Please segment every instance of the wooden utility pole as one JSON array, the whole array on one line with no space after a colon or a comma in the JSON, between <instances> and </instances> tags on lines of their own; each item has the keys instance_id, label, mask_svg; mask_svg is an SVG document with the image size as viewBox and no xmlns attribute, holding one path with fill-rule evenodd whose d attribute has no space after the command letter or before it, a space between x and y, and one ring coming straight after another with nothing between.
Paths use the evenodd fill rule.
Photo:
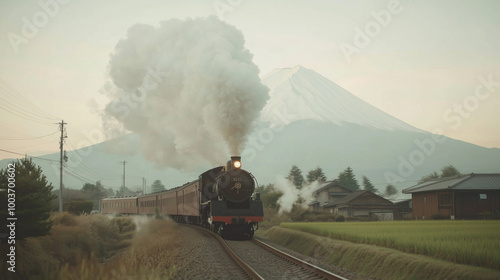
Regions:
<instances>
[{"instance_id":1,"label":"wooden utility pole","mask_svg":"<svg viewBox=\"0 0 500 280\"><path fill-rule=\"evenodd\" d=\"M146 180L143 176L142 180L143 190L143 195L147 194L146 193Z\"/></svg>"},{"instance_id":2,"label":"wooden utility pole","mask_svg":"<svg viewBox=\"0 0 500 280\"><path fill-rule=\"evenodd\" d=\"M64 126L66 123L62 120L60 124L59 122L61 134L60 139L60 183L59 202L59 212L63 212L63 155L64 151L63 150L64 138L68 138L64 134L65 128L64 130Z\"/></svg>"},{"instance_id":3,"label":"wooden utility pole","mask_svg":"<svg viewBox=\"0 0 500 280\"><path fill-rule=\"evenodd\" d=\"M125 167L126 161L124 161L120 163L123 163L123 185L122 183L123 190L125 187L125 181L126 183L125 178L126 178L125 175Z\"/></svg>"}]
</instances>

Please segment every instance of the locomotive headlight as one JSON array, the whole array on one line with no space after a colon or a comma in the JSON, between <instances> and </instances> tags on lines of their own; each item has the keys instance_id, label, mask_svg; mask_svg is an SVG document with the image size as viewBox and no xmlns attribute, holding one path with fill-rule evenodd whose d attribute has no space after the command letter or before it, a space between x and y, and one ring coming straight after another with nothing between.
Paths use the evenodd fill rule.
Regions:
<instances>
[{"instance_id":1,"label":"locomotive headlight","mask_svg":"<svg viewBox=\"0 0 500 280\"><path fill-rule=\"evenodd\" d=\"M231 169L240 169L241 167L241 157L239 156L232 156L231 159Z\"/></svg>"}]
</instances>

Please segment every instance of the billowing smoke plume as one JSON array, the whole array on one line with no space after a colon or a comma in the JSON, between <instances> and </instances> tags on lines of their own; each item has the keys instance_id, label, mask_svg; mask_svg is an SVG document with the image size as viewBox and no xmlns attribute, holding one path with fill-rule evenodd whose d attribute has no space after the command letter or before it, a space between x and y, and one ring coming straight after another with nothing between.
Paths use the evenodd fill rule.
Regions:
<instances>
[{"instance_id":1,"label":"billowing smoke plume","mask_svg":"<svg viewBox=\"0 0 500 280\"><path fill-rule=\"evenodd\" d=\"M303 207L307 207L308 204L314 201L313 192L319 188L319 184L317 180L309 184L304 185L301 189L297 189L297 187L289 180L281 176L277 176L273 185L273 188L278 191L284 194L279 198L277 202L279 205L279 213L282 213L284 211L288 212L291 211L294 204L299 204Z\"/></svg>"},{"instance_id":2,"label":"billowing smoke plume","mask_svg":"<svg viewBox=\"0 0 500 280\"><path fill-rule=\"evenodd\" d=\"M108 91L112 101L106 107L106 116L115 118L127 130L137 133L140 137L142 151L147 158L154 161L158 167L168 166L180 169L193 167L193 163L202 160L212 163L221 163L228 159L228 155L240 155L244 146L246 137L251 130L253 121L257 119L268 98L268 89L260 83L258 67L252 62L252 54L244 48L244 39L242 33L235 28L213 17L200 19L172 20L162 22L159 27L141 24L133 26L128 30L126 38L120 41L110 59L109 70L112 85Z\"/></svg>"}]
</instances>

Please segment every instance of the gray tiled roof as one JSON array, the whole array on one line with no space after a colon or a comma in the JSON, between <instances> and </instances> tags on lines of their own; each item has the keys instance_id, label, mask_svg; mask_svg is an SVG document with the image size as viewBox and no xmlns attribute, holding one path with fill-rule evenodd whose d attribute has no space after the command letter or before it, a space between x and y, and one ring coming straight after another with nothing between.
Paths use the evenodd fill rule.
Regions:
<instances>
[{"instance_id":1,"label":"gray tiled roof","mask_svg":"<svg viewBox=\"0 0 500 280\"><path fill-rule=\"evenodd\" d=\"M344 197L329 203L326 204L322 207L329 207L348 203L360 196L366 193L370 193L374 195L374 196L378 196L378 195L366 190L357 190L359 191L355 191ZM385 200L386 202L385 203L381 202L377 202L378 205L392 205L394 204L390 201L384 198L379 196L381 200Z\"/></svg>"},{"instance_id":2,"label":"gray tiled roof","mask_svg":"<svg viewBox=\"0 0 500 280\"><path fill-rule=\"evenodd\" d=\"M429 181L403 190L403 193L407 194L421 192L425 192L443 190L449 189L456 190L500 190L500 173L490 174L476 174L472 173L451 178L446 178Z\"/></svg>"}]
</instances>

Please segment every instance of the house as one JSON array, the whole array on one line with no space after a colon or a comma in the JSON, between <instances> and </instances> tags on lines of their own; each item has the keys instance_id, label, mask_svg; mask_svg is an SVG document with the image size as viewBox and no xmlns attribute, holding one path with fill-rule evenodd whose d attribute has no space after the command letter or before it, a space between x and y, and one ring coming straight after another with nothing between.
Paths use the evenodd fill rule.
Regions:
<instances>
[{"instance_id":1,"label":"house","mask_svg":"<svg viewBox=\"0 0 500 280\"><path fill-rule=\"evenodd\" d=\"M342 215L346 217L359 217L368 218L376 220L393 220L394 216L397 212L397 207L390 201L372 192L364 190L354 191L349 190L341 186L336 180L333 181L328 181L312 194L317 200L309 205L311 210L328 211L328 212Z\"/></svg>"},{"instance_id":2,"label":"house","mask_svg":"<svg viewBox=\"0 0 500 280\"><path fill-rule=\"evenodd\" d=\"M329 203L323 206L323 209L332 213L339 214L348 217L358 217L369 218L373 220L393 220L396 212L397 214L397 208L392 202L370 191L364 190L358 190L360 191L355 191L342 198Z\"/></svg>"},{"instance_id":3,"label":"house","mask_svg":"<svg viewBox=\"0 0 500 280\"><path fill-rule=\"evenodd\" d=\"M395 220L411 220L412 218L412 202L411 198L409 199L391 199L390 201L396 206L397 210L394 217Z\"/></svg>"},{"instance_id":4,"label":"house","mask_svg":"<svg viewBox=\"0 0 500 280\"><path fill-rule=\"evenodd\" d=\"M352 191L343 187L339 184L337 180L327 181L320 186L317 190L313 192L313 196L315 199L314 203L309 204L309 209L316 211L322 210L323 206L331 202L339 199L349 195Z\"/></svg>"},{"instance_id":5,"label":"house","mask_svg":"<svg viewBox=\"0 0 500 280\"><path fill-rule=\"evenodd\" d=\"M453 219L500 218L500 173L492 174L473 174L468 174L428 181L403 190L403 193L412 195L413 218L418 219L429 219L432 217L443 217Z\"/></svg>"}]
</instances>

